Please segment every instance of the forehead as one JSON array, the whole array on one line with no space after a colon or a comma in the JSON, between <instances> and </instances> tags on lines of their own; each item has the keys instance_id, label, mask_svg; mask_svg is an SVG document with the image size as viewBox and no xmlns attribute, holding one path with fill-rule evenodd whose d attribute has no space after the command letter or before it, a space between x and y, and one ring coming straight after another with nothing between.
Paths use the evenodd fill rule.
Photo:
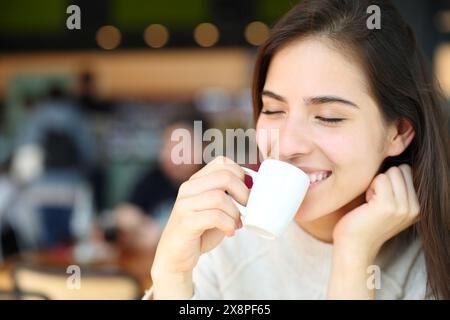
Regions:
<instances>
[{"instance_id":1,"label":"forehead","mask_svg":"<svg viewBox=\"0 0 450 320\"><path fill-rule=\"evenodd\" d=\"M318 38L308 38L296 41L279 50L274 56L270 64L265 83L265 88L286 96L289 100L290 97L302 98L301 97L323 94L347 95L351 93L362 95L369 95L368 82L364 71L355 58L346 54L347 50L339 50L333 47L329 40Z\"/></svg>"},{"instance_id":2,"label":"forehead","mask_svg":"<svg viewBox=\"0 0 450 320\"><path fill-rule=\"evenodd\" d=\"M172 133L177 130L188 130L191 135L194 131L193 126L188 123L183 121L179 121L174 123L164 128L162 134L162 139L170 141L171 139Z\"/></svg>"}]
</instances>

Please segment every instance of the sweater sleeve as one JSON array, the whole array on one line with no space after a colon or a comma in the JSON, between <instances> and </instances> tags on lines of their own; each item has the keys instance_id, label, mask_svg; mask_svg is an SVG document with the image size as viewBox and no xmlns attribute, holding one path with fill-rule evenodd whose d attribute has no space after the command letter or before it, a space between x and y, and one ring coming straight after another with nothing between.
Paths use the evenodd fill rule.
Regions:
<instances>
[{"instance_id":1,"label":"sweater sleeve","mask_svg":"<svg viewBox=\"0 0 450 320\"><path fill-rule=\"evenodd\" d=\"M214 271L214 261L211 253L206 253L201 256L196 266L193 271L194 295L191 299L216 300L222 299L219 285L217 277Z\"/></svg>"},{"instance_id":2,"label":"sweater sleeve","mask_svg":"<svg viewBox=\"0 0 450 320\"><path fill-rule=\"evenodd\" d=\"M422 251L416 258L414 262L411 267L404 286L403 291L404 292L403 299L406 300L418 300L429 299L433 298L427 294L427 275L424 254Z\"/></svg>"}]
</instances>

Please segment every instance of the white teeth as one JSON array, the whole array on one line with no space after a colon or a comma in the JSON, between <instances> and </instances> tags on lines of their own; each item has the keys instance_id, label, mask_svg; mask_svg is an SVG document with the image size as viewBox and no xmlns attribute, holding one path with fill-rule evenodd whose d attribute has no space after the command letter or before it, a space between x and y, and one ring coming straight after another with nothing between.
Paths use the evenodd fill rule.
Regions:
<instances>
[{"instance_id":1,"label":"white teeth","mask_svg":"<svg viewBox=\"0 0 450 320\"><path fill-rule=\"evenodd\" d=\"M331 172L317 172L319 173L314 173L308 174L311 183L314 183L319 181L324 180L329 177L330 174L331 176Z\"/></svg>"}]
</instances>

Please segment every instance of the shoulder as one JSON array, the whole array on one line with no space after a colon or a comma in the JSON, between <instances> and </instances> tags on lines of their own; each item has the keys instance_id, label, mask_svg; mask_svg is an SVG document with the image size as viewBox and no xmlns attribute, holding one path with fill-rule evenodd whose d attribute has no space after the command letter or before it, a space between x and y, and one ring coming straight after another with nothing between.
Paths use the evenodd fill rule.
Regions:
<instances>
[{"instance_id":1,"label":"shoulder","mask_svg":"<svg viewBox=\"0 0 450 320\"><path fill-rule=\"evenodd\" d=\"M154 163L153 163L149 165L150 169L146 170L143 174L141 180L156 180L160 179L165 176L164 175L158 164Z\"/></svg>"},{"instance_id":2,"label":"shoulder","mask_svg":"<svg viewBox=\"0 0 450 320\"><path fill-rule=\"evenodd\" d=\"M376 262L380 266L382 273L382 277L381 284L386 288L381 288L379 293L381 298L396 299L423 299L427 298L427 273L424 253L420 236L402 235L390 241L382 250Z\"/></svg>"},{"instance_id":3,"label":"shoulder","mask_svg":"<svg viewBox=\"0 0 450 320\"><path fill-rule=\"evenodd\" d=\"M135 188L136 189L142 189L147 190L152 188L157 189L161 187L161 185L165 184L166 180L166 179L163 173L157 164L151 164L149 169L141 173L141 174L136 181Z\"/></svg>"}]
</instances>

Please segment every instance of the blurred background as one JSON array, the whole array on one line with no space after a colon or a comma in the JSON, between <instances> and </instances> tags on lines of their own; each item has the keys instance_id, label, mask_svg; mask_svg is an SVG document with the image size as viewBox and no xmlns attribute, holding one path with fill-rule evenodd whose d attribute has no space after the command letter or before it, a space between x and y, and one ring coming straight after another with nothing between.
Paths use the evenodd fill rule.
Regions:
<instances>
[{"instance_id":1,"label":"blurred background","mask_svg":"<svg viewBox=\"0 0 450 320\"><path fill-rule=\"evenodd\" d=\"M250 92L253 63L258 46L263 43L274 23L298 1L287 0L120 0L75 1L63 0L22 0L12 1L0 0L0 298L137 298L151 285L150 270L155 248L180 184L202 165L176 166L170 161L170 133L176 128L192 129L193 120L201 120L204 128L248 128L253 125ZM395 0L395 4L414 30L430 64L439 80L446 97L450 97L450 0ZM82 272L81 289L71 288L77 278L70 265L79 266Z\"/></svg>"}]
</instances>

